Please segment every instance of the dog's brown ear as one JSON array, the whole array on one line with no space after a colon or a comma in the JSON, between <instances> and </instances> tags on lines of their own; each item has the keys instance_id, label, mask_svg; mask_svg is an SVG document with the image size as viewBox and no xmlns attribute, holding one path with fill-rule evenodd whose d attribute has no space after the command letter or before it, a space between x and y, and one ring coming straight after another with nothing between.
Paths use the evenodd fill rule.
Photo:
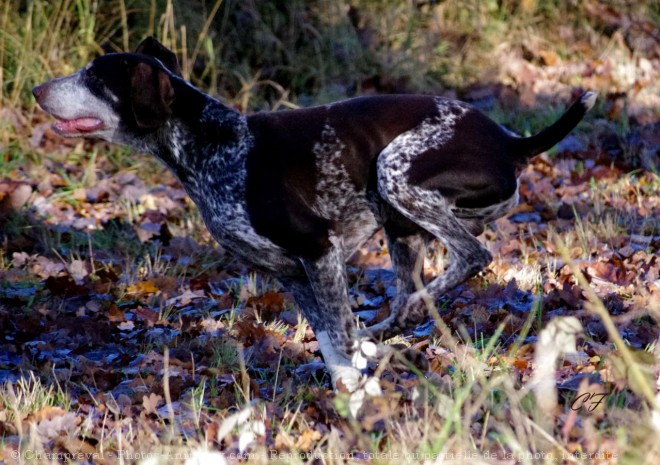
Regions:
<instances>
[{"instance_id":1,"label":"dog's brown ear","mask_svg":"<svg viewBox=\"0 0 660 465\"><path fill-rule=\"evenodd\" d=\"M146 63L137 63L131 70L131 88L130 97L134 116L139 127L145 129L154 129L162 125L172 115L172 104L175 98L175 93L169 77L166 72Z\"/></svg>"},{"instance_id":2,"label":"dog's brown ear","mask_svg":"<svg viewBox=\"0 0 660 465\"><path fill-rule=\"evenodd\" d=\"M151 36L147 36L135 49L135 53L148 55L157 59L163 63L167 69L177 76L182 77L181 69L176 56L173 52L161 44L158 40Z\"/></svg>"}]
</instances>

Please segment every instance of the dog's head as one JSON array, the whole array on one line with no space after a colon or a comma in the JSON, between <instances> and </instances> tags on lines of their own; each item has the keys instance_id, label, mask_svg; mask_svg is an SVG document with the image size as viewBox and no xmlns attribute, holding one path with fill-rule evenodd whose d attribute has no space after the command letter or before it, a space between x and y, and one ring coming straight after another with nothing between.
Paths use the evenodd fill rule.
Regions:
<instances>
[{"instance_id":1,"label":"dog's head","mask_svg":"<svg viewBox=\"0 0 660 465\"><path fill-rule=\"evenodd\" d=\"M142 42L133 53L108 54L92 61L86 67L71 75L51 80L35 87L33 93L39 105L58 120L54 127L55 131L65 137L94 137L117 143L128 144L145 134L157 130L171 117L176 96L175 88L181 73L175 54L150 37Z\"/></svg>"}]
</instances>

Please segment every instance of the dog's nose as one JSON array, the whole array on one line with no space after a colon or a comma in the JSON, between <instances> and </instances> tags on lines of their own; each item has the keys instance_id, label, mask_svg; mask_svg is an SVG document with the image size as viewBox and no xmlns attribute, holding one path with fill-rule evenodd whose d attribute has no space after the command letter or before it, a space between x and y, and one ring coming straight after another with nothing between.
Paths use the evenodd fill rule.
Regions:
<instances>
[{"instance_id":1,"label":"dog's nose","mask_svg":"<svg viewBox=\"0 0 660 465\"><path fill-rule=\"evenodd\" d=\"M45 91L45 84L35 86L32 90L32 92L34 96L37 101L42 97Z\"/></svg>"}]
</instances>

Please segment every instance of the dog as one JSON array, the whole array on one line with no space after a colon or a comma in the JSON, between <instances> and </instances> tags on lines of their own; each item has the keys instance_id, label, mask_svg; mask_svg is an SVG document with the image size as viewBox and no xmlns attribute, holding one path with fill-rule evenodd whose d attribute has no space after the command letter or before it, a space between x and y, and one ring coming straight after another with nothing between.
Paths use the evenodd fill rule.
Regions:
<instances>
[{"instance_id":1,"label":"dog","mask_svg":"<svg viewBox=\"0 0 660 465\"><path fill-rule=\"evenodd\" d=\"M425 299L434 299L479 272L491 262L492 256L477 239L485 224L505 215L518 201L517 171L532 157L550 148L568 134L595 103L596 93L586 92L552 125L530 138L516 137L467 103L426 95L386 95L354 98L312 108L245 115L196 89L183 79L175 54L150 36L132 53L108 54L95 59L78 72L36 86L32 92L41 108L58 120L53 127L61 136L98 138L153 154L174 172L198 208L211 234L223 247L248 264L277 278L292 294L315 333L334 387L353 391L358 388L366 357L374 354L360 340L381 341L422 322L427 317ZM345 261L380 228L384 229L395 275L397 294L385 321L357 331L349 301ZM451 262L445 272L417 290L414 277L417 261L430 239L438 239L447 250Z\"/></svg>"}]
</instances>

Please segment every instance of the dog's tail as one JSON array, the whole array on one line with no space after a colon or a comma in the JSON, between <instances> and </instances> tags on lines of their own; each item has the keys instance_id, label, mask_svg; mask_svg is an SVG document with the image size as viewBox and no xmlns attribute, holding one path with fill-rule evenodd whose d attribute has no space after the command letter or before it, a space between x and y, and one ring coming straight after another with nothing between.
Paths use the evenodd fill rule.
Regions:
<instances>
[{"instance_id":1,"label":"dog's tail","mask_svg":"<svg viewBox=\"0 0 660 465\"><path fill-rule=\"evenodd\" d=\"M512 138L513 145L512 154L517 160L521 162L550 148L560 141L581 121L584 116L594 105L598 94L594 92L584 92L580 97L555 123L533 136L526 138Z\"/></svg>"}]
</instances>

